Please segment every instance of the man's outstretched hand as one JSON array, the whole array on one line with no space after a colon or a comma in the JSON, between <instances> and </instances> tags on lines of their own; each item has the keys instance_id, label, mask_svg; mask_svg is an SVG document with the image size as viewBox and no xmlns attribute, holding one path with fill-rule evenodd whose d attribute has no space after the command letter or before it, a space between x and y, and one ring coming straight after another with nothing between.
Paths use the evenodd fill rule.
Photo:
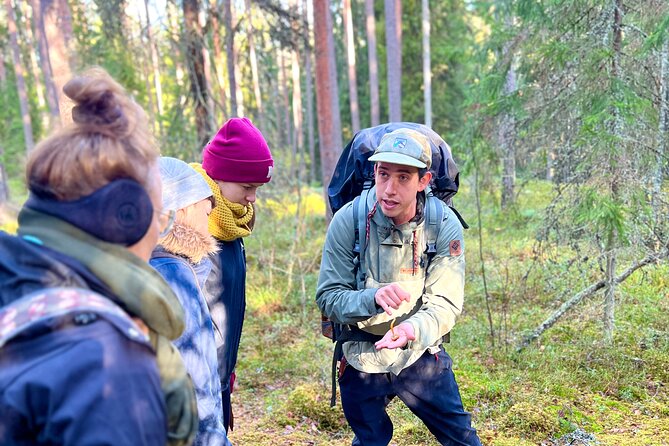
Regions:
<instances>
[{"instance_id":1,"label":"man's outstretched hand","mask_svg":"<svg viewBox=\"0 0 669 446\"><path fill-rule=\"evenodd\" d=\"M416 339L413 327L410 323L404 322L393 328L386 333L382 339L375 343L375 346L377 350L385 348L403 348L408 342Z\"/></svg>"}]
</instances>

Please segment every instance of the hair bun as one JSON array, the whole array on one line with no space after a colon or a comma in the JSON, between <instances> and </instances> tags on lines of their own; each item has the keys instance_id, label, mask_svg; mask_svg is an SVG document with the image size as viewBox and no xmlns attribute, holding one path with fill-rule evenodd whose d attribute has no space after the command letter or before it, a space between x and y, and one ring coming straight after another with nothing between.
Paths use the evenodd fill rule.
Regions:
<instances>
[{"instance_id":1,"label":"hair bun","mask_svg":"<svg viewBox=\"0 0 669 446\"><path fill-rule=\"evenodd\" d=\"M123 113L129 102L123 89L106 73L100 70L93 69L81 76L77 76L68 82L63 88L64 92L75 104L72 110L72 118L75 125L82 127L87 131L102 133L117 137L122 136L128 132L128 117Z\"/></svg>"}]
</instances>

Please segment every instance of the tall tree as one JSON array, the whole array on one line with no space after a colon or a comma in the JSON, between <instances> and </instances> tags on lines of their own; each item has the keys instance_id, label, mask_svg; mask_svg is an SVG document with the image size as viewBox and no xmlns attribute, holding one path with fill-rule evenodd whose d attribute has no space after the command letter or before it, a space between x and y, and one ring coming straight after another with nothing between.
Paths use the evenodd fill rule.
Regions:
<instances>
[{"instance_id":1,"label":"tall tree","mask_svg":"<svg viewBox=\"0 0 669 446\"><path fill-rule=\"evenodd\" d=\"M224 70L223 53L221 48L220 35L220 22L221 10L220 6L217 2L211 4L211 25L214 54L214 61L213 66L217 83L218 96L215 102L219 107L224 117L229 115L227 105L228 101L227 98L224 75Z\"/></svg>"},{"instance_id":2,"label":"tall tree","mask_svg":"<svg viewBox=\"0 0 669 446\"><path fill-rule=\"evenodd\" d=\"M339 156L342 150L341 137L341 122L339 112L338 87L336 75L336 66L334 44L332 29L332 20L329 0L313 0L316 79L317 110L322 179L325 193L333 173Z\"/></svg>"},{"instance_id":3,"label":"tall tree","mask_svg":"<svg viewBox=\"0 0 669 446\"><path fill-rule=\"evenodd\" d=\"M199 145L203 147L205 145L213 130L209 127L210 123L208 105L209 92L204 71L205 69L203 52L204 40L198 17L200 9L200 5L199 0L183 0L183 8L185 24L185 34L184 38L186 49L186 62L191 85L190 92L194 105L196 126Z\"/></svg>"},{"instance_id":4,"label":"tall tree","mask_svg":"<svg viewBox=\"0 0 669 446\"><path fill-rule=\"evenodd\" d=\"M300 59L299 48L301 29L301 22L299 12L298 0L291 0L291 6L294 13L292 21L292 48L291 52L292 95L293 129L294 131L292 148L293 157L292 164L293 176L299 180L302 178L304 166L303 135L303 110L302 101L301 78ZM299 164L297 159L296 159L299 155Z\"/></svg>"},{"instance_id":5,"label":"tall tree","mask_svg":"<svg viewBox=\"0 0 669 446\"><path fill-rule=\"evenodd\" d=\"M304 54L306 109L307 119L306 117L308 151L310 163L309 166L309 182L312 183L316 181L316 166L314 128L313 109L313 87L311 30L309 23L310 21L308 4L307 0L302 0L303 10L303 16Z\"/></svg>"},{"instance_id":6,"label":"tall tree","mask_svg":"<svg viewBox=\"0 0 669 446\"><path fill-rule=\"evenodd\" d=\"M58 94L55 83L49 55L49 50L44 27L44 23L41 4L41 0L32 0L31 4L33 12L33 18L35 30L35 38L37 42L41 68L43 74L46 91L46 98L49 109L51 119L50 120L52 125L59 123L59 115Z\"/></svg>"},{"instance_id":7,"label":"tall tree","mask_svg":"<svg viewBox=\"0 0 669 446\"><path fill-rule=\"evenodd\" d=\"M378 73L378 63L376 45L376 25L374 5L374 0L365 0L366 31L368 56L369 74L370 102L371 122L371 126L377 126L380 122L379 82Z\"/></svg>"},{"instance_id":8,"label":"tall tree","mask_svg":"<svg viewBox=\"0 0 669 446\"><path fill-rule=\"evenodd\" d=\"M502 156L502 182L501 209L508 209L515 201L516 154L515 150L516 144L516 130L515 119L512 111L507 107L500 117L500 121L497 135L498 139L497 144L500 149ZM511 97L517 91L516 74L514 63L514 58L510 42L506 42L503 47L501 59L509 61L506 72L502 95L505 97ZM507 15L506 22L507 28L512 29L513 19Z\"/></svg>"},{"instance_id":9,"label":"tall tree","mask_svg":"<svg viewBox=\"0 0 669 446\"><path fill-rule=\"evenodd\" d=\"M236 66L237 64L237 55L235 45L235 28L233 25L233 6L231 0L224 0L224 14L226 53L230 95L231 105L231 116L240 116L242 104L241 103L241 95L239 91L238 80L236 76L237 72Z\"/></svg>"},{"instance_id":10,"label":"tall tree","mask_svg":"<svg viewBox=\"0 0 669 446\"><path fill-rule=\"evenodd\" d=\"M431 83L432 81L430 51L430 17L429 0L422 0L422 25L423 47L423 67L425 115L425 125L431 128L432 126L432 92Z\"/></svg>"},{"instance_id":11,"label":"tall tree","mask_svg":"<svg viewBox=\"0 0 669 446\"><path fill-rule=\"evenodd\" d=\"M70 42L72 39L72 20L70 11L67 0L41 0L41 5L42 17L44 28L44 34L48 43L49 60L58 98L59 110L62 122L69 122L71 119L71 104L65 100L62 88L71 79L71 60Z\"/></svg>"},{"instance_id":12,"label":"tall tree","mask_svg":"<svg viewBox=\"0 0 669 446\"><path fill-rule=\"evenodd\" d=\"M343 10L343 19L344 25L348 73L349 95L349 99L350 105L352 130L353 134L357 133L360 129L360 122L358 96L357 86L356 63L353 22L351 8L351 0L343 0L342 4Z\"/></svg>"},{"instance_id":13,"label":"tall tree","mask_svg":"<svg viewBox=\"0 0 669 446\"><path fill-rule=\"evenodd\" d=\"M10 42L10 47L12 52L17 90L19 94L19 102L22 119L24 138L26 151L30 151L34 146L32 125L28 102L28 97L24 74L24 68L21 59L21 51L19 45L17 34L16 15L11 0L5 0L5 5L7 13L8 27Z\"/></svg>"},{"instance_id":14,"label":"tall tree","mask_svg":"<svg viewBox=\"0 0 669 446\"><path fill-rule=\"evenodd\" d=\"M659 108L658 145L656 153L656 166L653 178L653 187L652 206L656 221L660 218L665 218L661 215L660 208L660 199L663 179L666 168L666 158L669 153L669 36L665 35L659 55L660 76L659 77Z\"/></svg>"},{"instance_id":15,"label":"tall tree","mask_svg":"<svg viewBox=\"0 0 669 446\"><path fill-rule=\"evenodd\" d=\"M264 115L262 97L260 87L259 72L255 45L253 19L253 12L251 2L251 0L245 0L246 15L247 21L247 32L249 51L249 60L251 68L254 95L256 104L259 127L261 131L265 130Z\"/></svg>"},{"instance_id":16,"label":"tall tree","mask_svg":"<svg viewBox=\"0 0 669 446\"><path fill-rule=\"evenodd\" d=\"M146 33L150 49L153 82L155 90L156 103L159 123L161 122L160 117L163 115L164 111L162 95L162 86L160 76L160 69L157 45L153 38L152 27L149 9L149 0L144 0L147 27L146 25Z\"/></svg>"},{"instance_id":17,"label":"tall tree","mask_svg":"<svg viewBox=\"0 0 669 446\"><path fill-rule=\"evenodd\" d=\"M402 74L402 33L401 0L384 0L386 20L386 53L387 73L389 116L390 122L397 122L402 120L401 104L402 100L401 80Z\"/></svg>"}]
</instances>

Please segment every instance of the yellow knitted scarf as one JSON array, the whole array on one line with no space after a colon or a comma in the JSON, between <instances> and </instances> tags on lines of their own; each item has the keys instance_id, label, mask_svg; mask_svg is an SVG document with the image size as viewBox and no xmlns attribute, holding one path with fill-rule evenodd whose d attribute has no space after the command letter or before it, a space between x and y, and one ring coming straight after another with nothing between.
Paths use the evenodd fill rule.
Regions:
<instances>
[{"instance_id":1,"label":"yellow knitted scarf","mask_svg":"<svg viewBox=\"0 0 669 446\"><path fill-rule=\"evenodd\" d=\"M190 165L199 173L203 176L210 188L214 196L216 204L209 217L209 231L215 238L225 241L231 241L241 237L245 237L251 234L252 230L251 224L254 212L252 205L250 203L245 206L238 203L233 203L222 196L220 189L216 182L210 178L199 163L191 163Z\"/></svg>"}]
</instances>

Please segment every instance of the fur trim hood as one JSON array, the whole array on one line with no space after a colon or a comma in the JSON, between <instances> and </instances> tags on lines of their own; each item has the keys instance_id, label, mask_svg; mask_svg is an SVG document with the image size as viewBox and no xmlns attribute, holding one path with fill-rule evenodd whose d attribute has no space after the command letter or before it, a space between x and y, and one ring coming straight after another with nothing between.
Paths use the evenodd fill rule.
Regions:
<instances>
[{"instance_id":1,"label":"fur trim hood","mask_svg":"<svg viewBox=\"0 0 669 446\"><path fill-rule=\"evenodd\" d=\"M167 235L159 240L158 245L162 246L167 252L185 257L191 262L195 264L199 263L203 258L218 251L216 239L210 235L205 236L193 228L182 223L175 222L173 227Z\"/></svg>"}]
</instances>

